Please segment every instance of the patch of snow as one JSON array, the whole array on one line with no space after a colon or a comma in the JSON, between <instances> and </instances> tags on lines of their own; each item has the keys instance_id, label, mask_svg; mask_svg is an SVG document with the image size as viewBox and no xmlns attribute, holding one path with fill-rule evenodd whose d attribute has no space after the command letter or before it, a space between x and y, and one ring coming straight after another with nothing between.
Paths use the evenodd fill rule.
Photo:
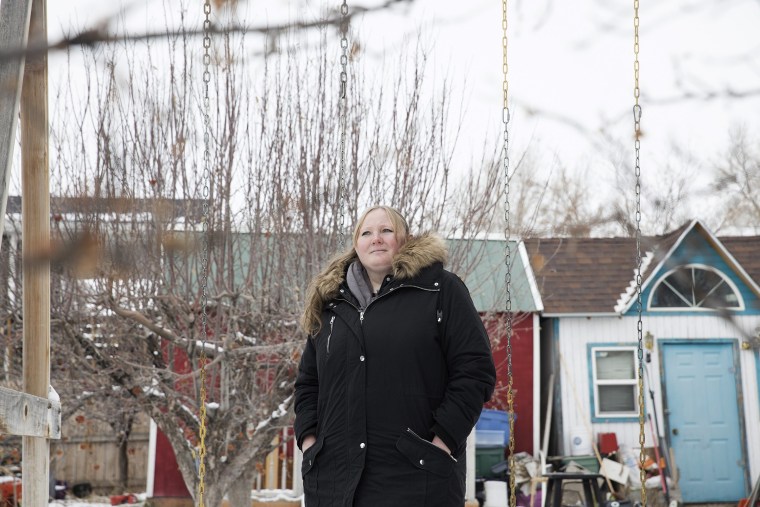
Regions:
<instances>
[{"instance_id":1,"label":"patch of snow","mask_svg":"<svg viewBox=\"0 0 760 507\"><path fill-rule=\"evenodd\" d=\"M277 410L273 411L271 417L263 420L259 422L254 431L254 433L268 424L274 419L277 419L286 416L288 408L293 397L293 394L287 398L278 406Z\"/></svg>"},{"instance_id":2,"label":"patch of snow","mask_svg":"<svg viewBox=\"0 0 760 507\"><path fill-rule=\"evenodd\" d=\"M253 490L251 493L251 499L261 502L290 501L299 501L302 499L302 495L294 495L293 490L273 489L271 490Z\"/></svg>"},{"instance_id":3,"label":"patch of snow","mask_svg":"<svg viewBox=\"0 0 760 507\"><path fill-rule=\"evenodd\" d=\"M630 300L637 295L637 287L636 276L638 270L634 269L634 274L633 278L626 289L624 293L622 293L616 303L614 310L617 313L622 313L626 308ZM642 257L641 270L642 276L646 272L654 257L654 251L649 251Z\"/></svg>"}]
</instances>

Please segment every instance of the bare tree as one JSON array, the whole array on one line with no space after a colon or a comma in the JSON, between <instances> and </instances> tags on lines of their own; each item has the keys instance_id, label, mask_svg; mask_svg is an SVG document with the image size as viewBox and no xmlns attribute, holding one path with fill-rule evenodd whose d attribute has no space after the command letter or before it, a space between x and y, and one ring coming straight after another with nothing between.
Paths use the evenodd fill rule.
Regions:
<instances>
[{"instance_id":1,"label":"bare tree","mask_svg":"<svg viewBox=\"0 0 760 507\"><path fill-rule=\"evenodd\" d=\"M571 171L558 160L554 159L548 174L538 161L538 145L530 144L524 151L511 155L511 165L509 169L509 207L510 235L514 238L557 236L588 236L614 223L614 218L610 213L607 206L593 195L593 188L584 171ZM480 164L481 170L471 172L465 183L463 196L485 195L489 198L475 201L468 200L463 207L466 213L458 223L466 235L467 214L479 213L490 218L486 221L503 228L505 224L505 211L504 193L499 191L506 180L503 163L497 155L498 149L486 150ZM484 218L473 222L477 224L476 230L481 230Z\"/></svg>"},{"instance_id":2,"label":"bare tree","mask_svg":"<svg viewBox=\"0 0 760 507\"><path fill-rule=\"evenodd\" d=\"M760 221L760 150L752 143L746 129L738 128L731 133L731 145L724 157L715 163L715 171L711 186L720 200L722 213L716 214L716 230L724 229L728 227L751 228L757 232L757 225Z\"/></svg>"},{"instance_id":3,"label":"bare tree","mask_svg":"<svg viewBox=\"0 0 760 507\"><path fill-rule=\"evenodd\" d=\"M337 27L341 30L351 24L355 18L369 14L379 13L397 8L408 9L416 0L388 0L372 6L353 5L344 17L340 10L340 3L316 20L289 21L281 24L249 24L240 22L240 8L248 2L244 0L211 0L211 24L207 32L211 34L256 33L267 36L274 44L270 50L278 51L276 42L283 38L289 40L293 33L324 29L329 26ZM64 51L75 48L121 44L127 41L138 42L164 40L180 33L192 37L202 37L207 33L200 18L196 28L190 29L182 23L178 27L167 30L148 31L144 30L125 30L117 27L128 12L138 3L128 2L113 9L112 13L104 16L89 26L76 30L49 44L39 45L32 44L26 47L0 47L0 62L9 59L15 59L22 55L27 56L54 51ZM184 12L188 10L183 0L179 0L173 5L167 6L165 1L164 9ZM215 22L220 19L232 20L225 22Z\"/></svg>"},{"instance_id":4,"label":"bare tree","mask_svg":"<svg viewBox=\"0 0 760 507\"><path fill-rule=\"evenodd\" d=\"M52 322L57 340L53 370L54 383L69 376L62 398L65 410L87 408L94 399L105 420L126 434L129 421L120 416L140 410L149 415L170 441L189 491L197 494L201 387L207 386L205 501L218 506L225 494L238 488L250 489L250 474L272 448L274 437L291 423L291 394L303 338L296 326L306 283L337 249L339 223L348 226L363 207L380 202L399 206L418 230L443 227L447 220L447 199L473 203L474 212L460 207L471 231L491 228L492 211L479 195L466 199L450 191L452 141L447 134L449 99L446 83L427 100L422 92L426 85L424 51L409 60L409 72L389 89L352 81L347 120L347 164L342 184L347 197L341 218L338 166L340 161L338 74L323 48L307 60L292 54L268 54L258 83L246 72L245 37L227 33L214 49L209 130L210 172L206 173L202 157L205 129L199 71L192 58L189 38L180 32L168 37L168 46L153 47L151 42L92 47L84 50L86 90L60 89L52 133L54 172L53 230L58 246L24 260L27 264L47 255L55 267ZM201 287L204 258L208 258L209 272L205 294ZM207 358L205 385L200 378L201 350ZM204 248L204 222L210 231L208 249Z\"/></svg>"}]
</instances>

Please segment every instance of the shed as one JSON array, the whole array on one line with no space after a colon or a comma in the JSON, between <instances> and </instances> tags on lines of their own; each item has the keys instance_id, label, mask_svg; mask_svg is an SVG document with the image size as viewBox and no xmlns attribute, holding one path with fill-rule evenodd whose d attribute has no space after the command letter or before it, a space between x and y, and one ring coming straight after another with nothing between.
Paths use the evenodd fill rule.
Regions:
<instances>
[{"instance_id":1,"label":"shed","mask_svg":"<svg viewBox=\"0 0 760 507\"><path fill-rule=\"evenodd\" d=\"M642 345L646 412L654 417L663 445L671 451L678 470L684 503L735 502L749 493L751 481L760 475L760 380L758 351L760 347L760 236L717 237L697 219L667 234L642 239ZM545 308L541 321L542 381L548 383L548 372L556 370L552 450L561 455L588 453L576 443L594 441L600 433L614 432L620 445L637 454L639 449L638 350L638 302L635 271L636 245L634 238L553 238L525 240ZM646 447L655 443L647 423Z\"/></svg>"}]
</instances>

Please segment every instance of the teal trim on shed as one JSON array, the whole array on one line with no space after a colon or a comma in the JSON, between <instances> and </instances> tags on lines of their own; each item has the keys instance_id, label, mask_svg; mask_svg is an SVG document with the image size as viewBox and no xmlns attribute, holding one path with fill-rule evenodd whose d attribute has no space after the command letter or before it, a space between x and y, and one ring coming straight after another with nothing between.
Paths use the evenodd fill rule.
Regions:
<instances>
[{"instance_id":1,"label":"teal trim on shed","mask_svg":"<svg viewBox=\"0 0 760 507\"><path fill-rule=\"evenodd\" d=\"M590 411L589 416L592 423L623 423L638 422L638 416L596 416L596 401L593 376L593 361L592 357L594 349L599 348L632 348L636 346L633 342L593 342L587 344L587 365L588 385L589 407ZM637 403L637 411L638 409L638 401Z\"/></svg>"},{"instance_id":2,"label":"teal trim on shed","mask_svg":"<svg viewBox=\"0 0 760 507\"><path fill-rule=\"evenodd\" d=\"M755 349L754 354L755 359L756 377L757 386L759 402L760 400L760 349Z\"/></svg>"}]
</instances>

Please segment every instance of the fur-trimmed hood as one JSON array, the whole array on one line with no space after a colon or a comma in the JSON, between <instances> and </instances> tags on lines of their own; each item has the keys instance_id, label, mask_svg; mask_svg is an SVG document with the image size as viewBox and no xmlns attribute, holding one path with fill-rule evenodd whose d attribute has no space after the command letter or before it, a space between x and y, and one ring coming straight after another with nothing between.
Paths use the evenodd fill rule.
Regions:
<instances>
[{"instance_id":1,"label":"fur-trimmed hood","mask_svg":"<svg viewBox=\"0 0 760 507\"><path fill-rule=\"evenodd\" d=\"M319 323L313 321L320 315L325 303L334 298L339 292L340 285L344 282L349 265L358 258L355 250L352 246L348 251L333 258L323 270L310 283L307 293L304 314L302 318L302 326L310 334L319 328ZM446 263L448 258L448 250L442 238L433 233L428 232L415 236L407 240L394 257L392 265L392 274L395 279L407 279L414 278L424 269L436 263Z\"/></svg>"}]
</instances>

